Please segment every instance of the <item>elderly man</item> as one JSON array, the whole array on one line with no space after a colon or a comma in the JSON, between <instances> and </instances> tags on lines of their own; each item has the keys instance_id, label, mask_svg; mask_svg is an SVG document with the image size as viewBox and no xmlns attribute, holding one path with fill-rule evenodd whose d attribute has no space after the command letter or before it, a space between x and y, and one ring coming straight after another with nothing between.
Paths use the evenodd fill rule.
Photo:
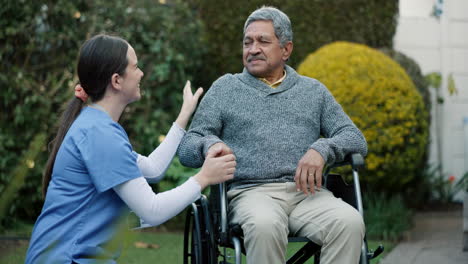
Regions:
<instances>
[{"instance_id":1,"label":"elderly man","mask_svg":"<svg viewBox=\"0 0 468 264\"><path fill-rule=\"evenodd\" d=\"M293 49L291 24L286 14L273 7L262 7L251 14L245 23L243 42L243 72L238 74L227 74L215 81L200 104L189 130L178 149L178 153L182 164L192 167L201 166L207 154L217 145L223 146L222 154L234 153L237 159L237 168L234 179L228 184L229 214L231 222L240 224L243 230L248 263L284 263L288 235L305 236L322 246L321 263L345 264L358 263L364 234L364 221L356 210L322 187L322 171L325 164L342 161L348 153L357 152L366 155L367 145L363 136L324 85L317 80L300 75L286 63Z\"/></svg>"}]
</instances>

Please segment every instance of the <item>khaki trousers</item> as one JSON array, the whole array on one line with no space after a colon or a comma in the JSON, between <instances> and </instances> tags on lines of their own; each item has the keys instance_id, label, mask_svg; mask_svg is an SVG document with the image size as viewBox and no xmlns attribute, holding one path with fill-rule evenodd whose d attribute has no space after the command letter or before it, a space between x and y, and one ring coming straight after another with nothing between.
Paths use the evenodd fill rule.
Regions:
<instances>
[{"instance_id":1,"label":"khaki trousers","mask_svg":"<svg viewBox=\"0 0 468 264\"><path fill-rule=\"evenodd\" d=\"M285 254L289 235L306 237L315 243L322 245L321 258L321 264L349 264L358 263L365 231L363 219L357 210L340 199L334 197L331 192L323 188L312 196L296 191L295 183L290 182L286 183L270 183L247 188L230 190L227 194L229 202L229 218L231 222L240 224L243 230L248 264L279 264L285 263Z\"/></svg>"}]
</instances>

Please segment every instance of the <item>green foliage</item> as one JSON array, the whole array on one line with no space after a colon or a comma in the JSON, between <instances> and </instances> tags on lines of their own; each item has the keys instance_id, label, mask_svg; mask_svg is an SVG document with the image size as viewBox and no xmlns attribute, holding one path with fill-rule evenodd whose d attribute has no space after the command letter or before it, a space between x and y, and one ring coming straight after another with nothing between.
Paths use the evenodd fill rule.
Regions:
<instances>
[{"instance_id":1,"label":"green foliage","mask_svg":"<svg viewBox=\"0 0 468 264\"><path fill-rule=\"evenodd\" d=\"M41 133L35 136L32 141L29 147L27 152L25 152L23 157L21 157L19 164L15 168L12 173L12 177L11 179L4 188L0 196L0 222L4 221L4 216L8 215L7 208L10 212L15 210L15 204L11 205L12 202L15 197L17 192L24 184L25 179L30 169L35 168L35 161L41 151L42 146L44 146L45 142L45 134Z\"/></svg>"},{"instance_id":2,"label":"green foliage","mask_svg":"<svg viewBox=\"0 0 468 264\"><path fill-rule=\"evenodd\" d=\"M145 75L142 86L144 92L141 100L127 107L123 123L134 145L135 149L141 153L150 153L158 143L158 136L166 133L175 119L182 103L182 90L187 79L195 80L191 83L197 83L197 76L193 75L201 68L204 48L199 39L202 28L201 23L196 19L195 14L183 1L175 1L172 6L155 5L154 1L145 0L137 7L133 7L132 15L125 21L121 21L121 14L117 13L110 19L114 22L113 29L130 42L138 53ZM132 8L126 1L122 1L122 10ZM107 14L108 10L103 8L101 16Z\"/></svg>"},{"instance_id":3,"label":"green foliage","mask_svg":"<svg viewBox=\"0 0 468 264\"><path fill-rule=\"evenodd\" d=\"M468 193L468 172L466 172L455 184L454 188L455 192L462 191L464 191Z\"/></svg>"},{"instance_id":4,"label":"green foliage","mask_svg":"<svg viewBox=\"0 0 468 264\"><path fill-rule=\"evenodd\" d=\"M455 84L455 79L453 78L453 74L449 74L448 79L448 91L450 95L454 95L458 94L458 91Z\"/></svg>"},{"instance_id":5,"label":"green foliage","mask_svg":"<svg viewBox=\"0 0 468 264\"><path fill-rule=\"evenodd\" d=\"M0 85L1 89L0 98L2 110L0 114L0 185L1 193L12 179L17 166L23 166L20 162L21 157L30 151L28 147L36 134L43 133L49 136L52 128L57 119L57 113L62 104L71 94L71 90L63 89L73 82L73 65L78 47L78 39L82 39L86 36L65 29L78 24L71 11L76 10L69 1L57 1L49 4L48 8L38 1L34 1L19 3L15 1L7 1L0 6L0 27L5 30L0 30ZM29 169L24 185L17 195L17 199L12 200L11 207L6 211L10 215L18 215L28 217L34 217L40 209L40 177L46 157L46 147L44 144L33 168Z\"/></svg>"},{"instance_id":6,"label":"green foliage","mask_svg":"<svg viewBox=\"0 0 468 264\"><path fill-rule=\"evenodd\" d=\"M117 0L110 3L104 0L84 1L51 0L47 1L19 1L7 0L0 7L0 63L0 100L1 104L0 121L0 188L1 192L12 178L13 171L21 156L28 151L29 144L36 134L45 133L49 142L52 138L58 117L65 102L72 98L73 87L77 80L75 72L76 60L80 46L86 39L98 33L115 33L126 39L134 47L145 75L141 85L143 92L142 99L127 108L121 122L127 131L136 151L143 154L149 154L158 143L158 137L167 132L176 117L182 102L182 90L186 79L192 79L192 83L197 83L196 76L191 75L200 69L204 48L197 36L201 34L202 26L193 10L189 8L185 2L177 0L165 5L149 0L137 0L132 2ZM42 173L48 154L45 144L36 161L36 166L28 171L27 180L8 210L11 216L35 219L42 206L40 190Z\"/></svg>"},{"instance_id":7,"label":"green foliage","mask_svg":"<svg viewBox=\"0 0 468 264\"><path fill-rule=\"evenodd\" d=\"M413 83L406 73L395 61L378 51L363 45L346 42L336 42L325 46L308 56L298 69L298 73L315 78L324 83L364 135L368 143L369 153L366 159L367 168L362 175L363 183L375 191L382 190L402 192L405 188L418 173L419 165L424 161L424 153L428 140L428 132L427 113L422 100Z\"/></svg>"},{"instance_id":8,"label":"green foliage","mask_svg":"<svg viewBox=\"0 0 468 264\"><path fill-rule=\"evenodd\" d=\"M434 72L427 74L425 77L425 79L429 85L437 89L438 89L441 87L442 81L442 77L440 73L438 72Z\"/></svg>"},{"instance_id":9,"label":"green foliage","mask_svg":"<svg viewBox=\"0 0 468 264\"><path fill-rule=\"evenodd\" d=\"M440 173L440 166L433 166L429 167L425 174L425 178L430 188L431 189L427 191L431 193L430 194L429 200L445 204L449 203L453 201L453 197L460 191L468 191L468 173L465 173L457 182L455 176L446 174Z\"/></svg>"},{"instance_id":10,"label":"green foliage","mask_svg":"<svg viewBox=\"0 0 468 264\"><path fill-rule=\"evenodd\" d=\"M369 239L396 241L400 239L404 231L408 231L411 226L412 212L405 205L401 196L386 196L382 193L374 193L363 196L366 228L366 233Z\"/></svg>"},{"instance_id":11,"label":"green foliage","mask_svg":"<svg viewBox=\"0 0 468 264\"><path fill-rule=\"evenodd\" d=\"M416 177L412 180L412 184L408 184L404 191L405 196L405 200L408 206L412 208L425 208L428 204L429 201L434 200L434 193L438 192L433 185L434 184L434 180L440 172L440 166L432 166L428 164L416 175Z\"/></svg>"},{"instance_id":12,"label":"green foliage","mask_svg":"<svg viewBox=\"0 0 468 264\"><path fill-rule=\"evenodd\" d=\"M398 1L394 0L387 1L371 0L299 0L295 1L273 0L266 2L262 0L240 1L230 0L226 1L212 0L190 0L194 7L198 9L201 17L206 26L204 37L207 43L209 50L206 60L207 69L203 70L206 74L204 84L208 85L223 73L241 71L243 66L241 61L243 29L244 23L250 13L265 4L277 7L286 13L291 19L294 35L294 49L289 64L294 66L300 62L312 51L326 44L339 40L343 40L366 44L372 47L392 47L392 41L396 28L396 20L398 13Z\"/></svg>"},{"instance_id":13,"label":"green foliage","mask_svg":"<svg viewBox=\"0 0 468 264\"><path fill-rule=\"evenodd\" d=\"M196 174L199 170L200 169L195 169L183 166L180 162L178 158L176 156L172 162L170 167L169 168L166 172L164 180L159 186L159 191L165 191L173 188L176 186L178 186L186 181L190 177Z\"/></svg>"},{"instance_id":14,"label":"green foliage","mask_svg":"<svg viewBox=\"0 0 468 264\"><path fill-rule=\"evenodd\" d=\"M436 94L436 99L439 104L443 104L444 102L444 98L442 97L440 89L442 84L442 76L440 72L431 72L425 76L425 79L429 86L435 88ZM448 76L448 80L447 87L449 95L454 95L458 94L458 90L456 86L455 80L452 73L451 72Z\"/></svg>"},{"instance_id":15,"label":"green foliage","mask_svg":"<svg viewBox=\"0 0 468 264\"><path fill-rule=\"evenodd\" d=\"M423 99L426 108L429 113L431 109L431 95L429 90L430 86L429 80L423 75L421 70L419 66L416 61L411 58L403 53L392 49L384 48L379 50L397 62L406 72L413 82L418 91L421 95ZM430 120L429 115L428 117L428 123Z\"/></svg>"},{"instance_id":16,"label":"green foliage","mask_svg":"<svg viewBox=\"0 0 468 264\"><path fill-rule=\"evenodd\" d=\"M386 48L380 49L383 53L395 60L406 72L413 82L423 99L424 105L428 114L426 120L428 126L430 126L431 118L430 114L431 110L431 102L430 81L423 75L419 66L415 61L406 55L398 51ZM429 152L429 143L424 150L423 157L418 165L418 172L408 185L406 192L411 198L410 200L412 204L420 203L424 203L426 198L428 198L429 190L431 188L430 184L426 185L421 183L426 182L427 170L428 172L427 164ZM427 134L427 143L430 140L428 132ZM415 200L415 196L421 198ZM430 78L437 78L436 75Z\"/></svg>"},{"instance_id":17,"label":"green foliage","mask_svg":"<svg viewBox=\"0 0 468 264\"><path fill-rule=\"evenodd\" d=\"M448 176L441 174L435 173L434 176L429 178L430 185L433 191L430 199L440 202L444 203L448 203L452 201L453 197L455 194L454 185L453 180L454 182L454 176Z\"/></svg>"},{"instance_id":18,"label":"green foliage","mask_svg":"<svg viewBox=\"0 0 468 264\"><path fill-rule=\"evenodd\" d=\"M452 203L456 194L461 191L465 191L468 192L468 173L466 173L459 179L457 181L455 176L442 173L440 165L427 165L413 183L406 188L405 192L407 196L406 202L410 207L419 208L423 210L427 209L434 210L438 209L441 207L446 209L448 204Z\"/></svg>"}]
</instances>

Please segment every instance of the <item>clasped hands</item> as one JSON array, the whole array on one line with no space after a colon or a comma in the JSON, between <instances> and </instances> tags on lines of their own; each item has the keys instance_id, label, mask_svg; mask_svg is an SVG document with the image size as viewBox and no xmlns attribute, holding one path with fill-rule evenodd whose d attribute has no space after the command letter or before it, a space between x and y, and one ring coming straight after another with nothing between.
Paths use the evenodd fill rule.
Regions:
<instances>
[{"instance_id":1,"label":"clasped hands","mask_svg":"<svg viewBox=\"0 0 468 264\"><path fill-rule=\"evenodd\" d=\"M304 192L307 196L309 193L314 194L316 188L319 189L322 187L322 174L325 163L323 158L320 153L313 149L309 149L305 154L300 160L296 169L294 180L295 180L297 190ZM234 156L233 152L225 143L220 142L215 144L210 147L207 153L207 157L210 155L222 156L226 155L230 156Z\"/></svg>"}]
</instances>

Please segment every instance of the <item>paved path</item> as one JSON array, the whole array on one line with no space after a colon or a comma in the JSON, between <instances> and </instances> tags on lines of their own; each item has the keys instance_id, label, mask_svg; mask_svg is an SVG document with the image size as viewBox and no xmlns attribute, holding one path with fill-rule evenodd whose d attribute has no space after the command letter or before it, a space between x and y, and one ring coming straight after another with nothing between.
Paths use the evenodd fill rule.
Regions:
<instances>
[{"instance_id":1,"label":"paved path","mask_svg":"<svg viewBox=\"0 0 468 264\"><path fill-rule=\"evenodd\" d=\"M463 227L462 210L457 210L448 212L428 212L416 214L414 222L415 226L410 232L407 240L397 245L385 258L380 261L380 264L468 264L468 252L463 252L462 247Z\"/></svg>"}]
</instances>

